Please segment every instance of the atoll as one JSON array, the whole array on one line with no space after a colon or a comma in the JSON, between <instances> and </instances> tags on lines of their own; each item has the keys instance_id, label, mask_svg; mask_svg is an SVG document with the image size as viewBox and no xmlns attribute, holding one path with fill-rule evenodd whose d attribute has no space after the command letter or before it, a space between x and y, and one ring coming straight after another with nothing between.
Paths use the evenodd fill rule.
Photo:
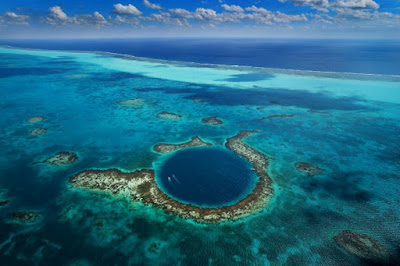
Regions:
<instances>
[{"instance_id":1,"label":"atoll","mask_svg":"<svg viewBox=\"0 0 400 266\"><path fill-rule=\"evenodd\" d=\"M260 118L260 120L265 120L275 118L284 118L296 116L293 114L281 114L279 115L272 115Z\"/></svg>"},{"instance_id":2,"label":"atoll","mask_svg":"<svg viewBox=\"0 0 400 266\"><path fill-rule=\"evenodd\" d=\"M206 124L215 125L219 125L223 124L223 121L219 119L217 118L219 117L214 116L212 117L210 117L202 118L202 123Z\"/></svg>"},{"instance_id":3,"label":"atoll","mask_svg":"<svg viewBox=\"0 0 400 266\"><path fill-rule=\"evenodd\" d=\"M365 261L373 263L381 263L388 264L394 262L392 256L388 250L381 244L375 239L367 235L347 230L339 234L334 237L334 241L342 248L348 253L357 257Z\"/></svg>"},{"instance_id":4,"label":"atoll","mask_svg":"<svg viewBox=\"0 0 400 266\"><path fill-rule=\"evenodd\" d=\"M61 165L74 163L78 158L77 154L73 152L68 152L62 151L64 152L59 152L47 159L42 162L47 163L53 165Z\"/></svg>"},{"instance_id":5,"label":"atoll","mask_svg":"<svg viewBox=\"0 0 400 266\"><path fill-rule=\"evenodd\" d=\"M35 117L31 117L27 119L27 122L30 123L37 123L42 121L46 118L43 116L33 116Z\"/></svg>"},{"instance_id":6,"label":"atoll","mask_svg":"<svg viewBox=\"0 0 400 266\"><path fill-rule=\"evenodd\" d=\"M249 161L252 165L259 178L254 190L244 198L235 204L228 206L213 208L206 208L189 205L173 199L163 192L158 186L155 180L155 172L151 169L144 169L131 172L124 172L118 169L98 170L87 170L77 173L68 180L73 188L77 188L108 192L115 195L116 194L123 195L130 198L135 201L139 201L145 204L162 208L165 212L177 215L183 218L194 220L201 223L217 223L228 220L236 220L263 210L268 204L273 195L272 179L267 175L268 159L264 154L244 143L242 139L252 135L259 131L242 131L235 136L227 139L226 147ZM166 149L165 154L173 150Z\"/></svg>"},{"instance_id":7,"label":"atoll","mask_svg":"<svg viewBox=\"0 0 400 266\"><path fill-rule=\"evenodd\" d=\"M164 111L162 112L158 114L157 113L157 118L161 118L167 120L181 120L182 118L182 116L178 114L168 112Z\"/></svg>"},{"instance_id":8,"label":"atoll","mask_svg":"<svg viewBox=\"0 0 400 266\"><path fill-rule=\"evenodd\" d=\"M143 99L140 97L136 98L130 99L118 101L117 104L125 106L135 107L139 108L144 106Z\"/></svg>"},{"instance_id":9,"label":"atoll","mask_svg":"<svg viewBox=\"0 0 400 266\"><path fill-rule=\"evenodd\" d=\"M190 141L184 143L178 144L173 144L161 143L154 146L154 151L165 154L168 153L185 148L191 147L206 146L210 146L213 144L206 142L202 141L198 136L194 136Z\"/></svg>"},{"instance_id":10,"label":"atoll","mask_svg":"<svg viewBox=\"0 0 400 266\"><path fill-rule=\"evenodd\" d=\"M37 128L39 129L35 129L29 132L31 133L28 134L33 135L39 135L44 133L48 131L48 129L46 128Z\"/></svg>"},{"instance_id":11,"label":"atoll","mask_svg":"<svg viewBox=\"0 0 400 266\"><path fill-rule=\"evenodd\" d=\"M33 222L35 221L41 216L40 213L34 212L21 211L19 212L15 212L10 214L10 217L15 220L17 220L21 222Z\"/></svg>"},{"instance_id":12,"label":"atoll","mask_svg":"<svg viewBox=\"0 0 400 266\"><path fill-rule=\"evenodd\" d=\"M324 170L313 164L305 162L299 162L295 164L296 169L303 173L308 175L309 176L322 175Z\"/></svg>"}]
</instances>

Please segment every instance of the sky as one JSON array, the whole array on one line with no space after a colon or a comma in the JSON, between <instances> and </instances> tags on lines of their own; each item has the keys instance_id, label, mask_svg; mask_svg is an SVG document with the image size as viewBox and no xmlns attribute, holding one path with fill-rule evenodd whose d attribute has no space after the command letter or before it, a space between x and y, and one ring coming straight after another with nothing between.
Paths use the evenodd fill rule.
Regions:
<instances>
[{"instance_id":1,"label":"sky","mask_svg":"<svg viewBox=\"0 0 400 266\"><path fill-rule=\"evenodd\" d=\"M0 5L0 39L25 38L113 38L148 37L224 37L281 38L361 38L384 39L400 39L400 0L132 0L126 1L112 0L68 0L1 0Z\"/></svg>"}]
</instances>

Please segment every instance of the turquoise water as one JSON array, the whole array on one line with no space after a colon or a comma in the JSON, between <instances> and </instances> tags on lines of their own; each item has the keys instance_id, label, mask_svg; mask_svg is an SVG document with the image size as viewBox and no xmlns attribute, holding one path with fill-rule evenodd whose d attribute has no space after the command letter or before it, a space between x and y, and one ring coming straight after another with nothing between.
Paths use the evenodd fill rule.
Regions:
<instances>
[{"instance_id":1,"label":"turquoise water","mask_svg":"<svg viewBox=\"0 0 400 266\"><path fill-rule=\"evenodd\" d=\"M210 147L202 148L196 148L184 149L175 153L163 162L160 168L157 181L162 189L169 195L179 200L193 205L207 207L217 207L231 205L242 199L246 196L253 190L258 179L255 173L251 171L251 166L249 162L230 151L222 148L214 148Z\"/></svg>"},{"instance_id":2,"label":"turquoise water","mask_svg":"<svg viewBox=\"0 0 400 266\"><path fill-rule=\"evenodd\" d=\"M6 265L37 264L64 265L85 264L206 265L355 264L363 264L360 260L347 254L335 244L332 237L346 229L368 234L378 240L399 258L400 228L399 218L400 160L400 78L396 76L347 74L199 65L130 58L106 54L24 50L0 48L0 106L2 113L0 120L0 177L1 199L11 199L10 203L0 208L0 259ZM165 156L152 151L156 143L183 143L196 135L222 149L226 139L237 134L242 129L259 129L263 131L246 139L247 143L271 158L268 172L274 182L275 194L270 206L263 212L239 221L213 225L203 225L166 214L162 210L106 194L69 189L68 178L79 171L91 168L120 168L128 171L156 166ZM37 163L60 151L74 151L80 159L71 165L56 167ZM43 217L35 224L14 223L9 217L10 213L21 210L39 211ZM324 170L324 175L309 177L297 171L293 164L303 161L314 163ZM140 108L117 105L119 100L143 97L144 106ZM183 116L181 121L163 120L155 116L162 111L177 113ZM214 126L201 123L202 117L218 116L224 121L224 125ZM47 118L38 124L27 124L26 118L41 114ZM28 134L32 129L47 127L47 133L36 136ZM294 117L259 118L291 113ZM151 248L153 243L159 244L156 250ZM95 225L103 220L104 226Z\"/></svg>"}]
</instances>

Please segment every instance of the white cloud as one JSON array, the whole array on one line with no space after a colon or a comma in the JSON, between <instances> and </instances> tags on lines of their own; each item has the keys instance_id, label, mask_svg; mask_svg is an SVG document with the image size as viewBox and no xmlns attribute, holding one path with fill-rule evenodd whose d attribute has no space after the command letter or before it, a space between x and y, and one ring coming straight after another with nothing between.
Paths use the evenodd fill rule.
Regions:
<instances>
[{"instance_id":1,"label":"white cloud","mask_svg":"<svg viewBox=\"0 0 400 266\"><path fill-rule=\"evenodd\" d=\"M149 8L152 9L162 9L162 6L159 4L152 3L148 0L143 0L144 5Z\"/></svg>"},{"instance_id":2,"label":"white cloud","mask_svg":"<svg viewBox=\"0 0 400 266\"><path fill-rule=\"evenodd\" d=\"M0 15L0 24L7 24L22 25L26 25L30 24L28 22L30 18L29 16L25 15L17 14L13 12L7 12L2 15Z\"/></svg>"},{"instance_id":3,"label":"white cloud","mask_svg":"<svg viewBox=\"0 0 400 266\"><path fill-rule=\"evenodd\" d=\"M112 6L114 7L113 12L114 13L121 15L134 15L138 16L142 14L136 7L130 4L126 5L125 6L119 3Z\"/></svg>"},{"instance_id":4,"label":"white cloud","mask_svg":"<svg viewBox=\"0 0 400 266\"><path fill-rule=\"evenodd\" d=\"M62 10L60 6L56 6L49 8L49 13L47 17L43 20L45 24L56 25L85 25L100 26L108 24L107 20L98 12L96 11L92 14L87 14L70 17Z\"/></svg>"},{"instance_id":5,"label":"white cloud","mask_svg":"<svg viewBox=\"0 0 400 266\"><path fill-rule=\"evenodd\" d=\"M230 5L224 4L220 6L224 9L224 10L233 12L237 12L241 13L245 11L244 10L242 7L235 5Z\"/></svg>"},{"instance_id":6,"label":"white cloud","mask_svg":"<svg viewBox=\"0 0 400 266\"><path fill-rule=\"evenodd\" d=\"M375 10L379 8L379 4L372 0L330 0L332 1L326 0L277 0L281 2L285 2L289 1L296 5L305 6L310 6L317 10L328 12L330 9L334 10L338 8L359 9L371 10Z\"/></svg>"},{"instance_id":7,"label":"white cloud","mask_svg":"<svg viewBox=\"0 0 400 266\"><path fill-rule=\"evenodd\" d=\"M379 4L372 0L340 0L335 4L333 4L334 7L345 8L356 9L360 9L375 10L379 8Z\"/></svg>"}]
</instances>

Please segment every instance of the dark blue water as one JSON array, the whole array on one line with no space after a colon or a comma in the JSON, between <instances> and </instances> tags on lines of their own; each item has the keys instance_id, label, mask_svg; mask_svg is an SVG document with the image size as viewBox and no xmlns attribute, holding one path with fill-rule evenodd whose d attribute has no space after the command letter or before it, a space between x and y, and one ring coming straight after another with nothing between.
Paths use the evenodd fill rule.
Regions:
<instances>
[{"instance_id":1,"label":"dark blue water","mask_svg":"<svg viewBox=\"0 0 400 266\"><path fill-rule=\"evenodd\" d=\"M179 200L199 206L215 207L219 206L228 205L245 197L253 188L257 178L251 170L250 164L230 151L219 148L209 148L196 148L183 150L176 153L165 162L161 169L158 181L162 183L162 188L170 195Z\"/></svg>"},{"instance_id":2,"label":"dark blue water","mask_svg":"<svg viewBox=\"0 0 400 266\"><path fill-rule=\"evenodd\" d=\"M0 45L9 45L17 47L47 49L70 50L104 51L158 59L205 63L235 65L244 65L262 67L323 71L346 72L400 75L400 41L345 40L293 40L287 39L283 40L261 39L172 39L116 39L72 40L1 40Z\"/></svg>"}]
</instances>

